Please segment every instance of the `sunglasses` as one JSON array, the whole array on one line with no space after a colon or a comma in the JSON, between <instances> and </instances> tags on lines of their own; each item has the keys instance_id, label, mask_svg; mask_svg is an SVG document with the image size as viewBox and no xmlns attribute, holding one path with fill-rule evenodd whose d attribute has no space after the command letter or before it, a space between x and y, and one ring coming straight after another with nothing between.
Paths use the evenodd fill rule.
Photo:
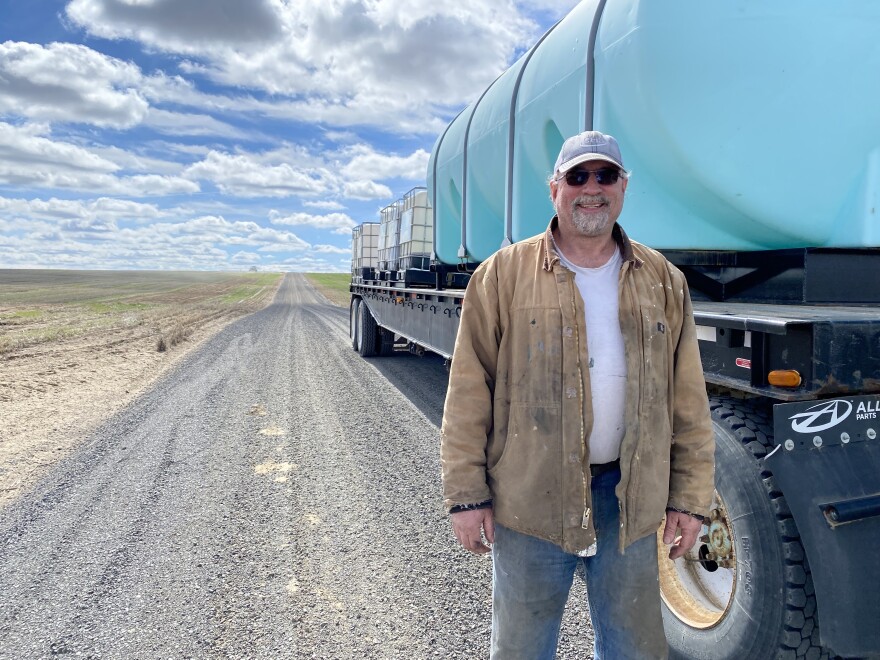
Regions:
<instances>
[{"instance_id":1,"label":"sunglasses","mask_svg":"<svg viewBox=\"0 0 880 660\"><path fill-rule=\"evenodd\" d=\"M580 169L571 170L565 173L564 177L568 186L579 187L585 185L588 181L591 175L594 176L596 183L602 186L609 186L615 184L619 179L621 174L619 168L609 167L591 171Z\"/></svg>"}]
</instances>

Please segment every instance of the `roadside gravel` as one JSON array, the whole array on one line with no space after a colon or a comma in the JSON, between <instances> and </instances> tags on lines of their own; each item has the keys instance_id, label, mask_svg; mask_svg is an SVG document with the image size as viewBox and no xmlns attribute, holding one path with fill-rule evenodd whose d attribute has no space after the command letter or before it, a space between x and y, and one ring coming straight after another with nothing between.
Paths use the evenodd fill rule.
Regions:
<instances>
[{"instance_id":1,"label":"roadside gravel","mask_svg":"<svg viewBox=\"0 0 880 660\"><path fill-rule=\"evenodd\" d=\"M447 379L441 360L402 355L364 360L351 351L347 334L348 310L328 305L301 276L288 276L273 305L222 330L147 393L103 425L78 451L56 467L32 493L0 511L0 658L92 657L109 658L486 658L489 640L491 559L469 555L455 546L440 500L438 429ZM582 582L577 581L564 623L559 658L590 658L592 647Z\"/></svg>"}]
</instances>

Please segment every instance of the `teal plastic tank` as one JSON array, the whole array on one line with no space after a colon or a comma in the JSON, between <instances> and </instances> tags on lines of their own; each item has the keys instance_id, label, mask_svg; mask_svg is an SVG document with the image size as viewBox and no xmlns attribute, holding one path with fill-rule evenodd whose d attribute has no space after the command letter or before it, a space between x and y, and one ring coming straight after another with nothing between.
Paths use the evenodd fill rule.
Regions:
<instances>
[{"instance_id":1,"label":"teal plastic tank","mask_svg":"<svg viewBox=\"0 0 880 660\"><path fill-rule=\"evenodd\" d=\"M658 248L754 250L816 246L859 247L880 245L880 224L876 213L880 199L880 87L876 84L880 63L880 3L857 0L779 0L769 3L740 1L719 3L688 0L666 3L628 1L606 4L596 46L596 128L618 137L627 167L633 172L620 221L634 238Z\"/></svg>"},{"instance_id":2,"label":"teal plastic tank","mask_svg":"<svg viewBox=\"0 0 880 660\"><path fill-rule=\"evenodd\" d=\"M476 104L468 135L467 152L468 167L466 195L465 246L471 261L483 261L500 248L505 238L505 198L506 186L499 186L497 182L505 180L510 152L509 148L510 106L512 95L525 57L521 59L497 79Z\"/></svg>"},{"instance_id":3,"label":"teal plastic tank","mask_svg":"<svg viewBox=\"0 0 880 660\"><path fill-rule=\"evenodd\" d=\"M473 105L461 113L447 128L446 132L438 140L429 163L429 180L433 180L428 190L434 205L435 228L434 233L434 252L437 259L444 263L455 264L461 262L458 256L461 243L461 217L463 197L464 165L464 139L467 128L467 124L473 109ZM444 218L440 224L435 221L438 217Z\"/></svg>"},{"instance_id":4,"label":"teal plastic tank","mask_svg":"<svg viewBox=\"0 0 880 660\"><path fill-rule=\"evenodd\" d=\"M462 212L465 208L465 242L469 254L482 260L501 245L505 235L517 241L543 231L552 213L546 182L563 139L591 127L617 136L631 177L621 221L632 237L658 249L752 250L804 247L880 247L880 119L880 87L874 83L880 66L880 3L857 0L779 0L769 3L734 0L723 3L683 0L671 3L630 0L607 0L597 18L600 2L584 0L485 94L471 122L465 176L465 139L473 105L453 122L431 160L437 160L436 254L443 263L459 263ZM511 102L515 110L512 149L502 135L509 127ZM595 46L590 48L591 30L595 31Z\"/></svg>"},{"instance_id":5,"label":"teal plastic tank","mask_svg":"<svg viewBox=\"0 0 880 660\"><path fill-rule=\"evenodd\" d=\"M588 46L590 31L599 2L586 0L574 8L537 47L524 72L516 101L517 105L513 176L512 237L515 242L544 231L554 211L549 197L548 178L565 138L583 131L586 123Z\"/></svg>"}]
</instances>

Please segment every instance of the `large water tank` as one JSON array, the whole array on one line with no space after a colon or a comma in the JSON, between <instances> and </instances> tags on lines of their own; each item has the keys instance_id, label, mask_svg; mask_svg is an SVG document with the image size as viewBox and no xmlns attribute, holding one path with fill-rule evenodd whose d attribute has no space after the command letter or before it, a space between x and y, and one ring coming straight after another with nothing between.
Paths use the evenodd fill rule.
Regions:
<instances>
[{"instance_id":1,"label":"large water tank","mask_svg":"<svg viewBox=\"0 0 880 660\"><path fill-rule=\"evenodd\" d=\"M429 187L436 192L437 257L445 263L484 259L507 239L519 240L544 230L552 212L546 183L563 138L591 127L617 136L631 177L620 222L634 238L659 249L754 250L818 246L837 247L880 247L880 118L880 88L874 83L880 66L880 3L853 0L706 1L585 0L457 119L443 137L429 169Z\"/></svg>"}]
</instances>

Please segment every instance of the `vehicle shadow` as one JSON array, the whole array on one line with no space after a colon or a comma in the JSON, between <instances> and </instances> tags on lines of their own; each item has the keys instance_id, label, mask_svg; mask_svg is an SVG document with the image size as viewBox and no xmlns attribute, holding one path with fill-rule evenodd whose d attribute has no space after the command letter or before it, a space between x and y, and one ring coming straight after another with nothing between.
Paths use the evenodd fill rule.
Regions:
<instances>
[{"instance_id":1,"label":"vehicle shadow","mask_svg":"<svg viewBox=\"0 0 880 660\"><path fill-rule=\"evenodd\" d=\"M448 373L442 357L428 353L421 357L414 355L403 349L397 349L391 356L365 358L397 389L426 416L428 420L439 428L442 421L442 416L448 382Z\"/></svg>"}]
</instances>

